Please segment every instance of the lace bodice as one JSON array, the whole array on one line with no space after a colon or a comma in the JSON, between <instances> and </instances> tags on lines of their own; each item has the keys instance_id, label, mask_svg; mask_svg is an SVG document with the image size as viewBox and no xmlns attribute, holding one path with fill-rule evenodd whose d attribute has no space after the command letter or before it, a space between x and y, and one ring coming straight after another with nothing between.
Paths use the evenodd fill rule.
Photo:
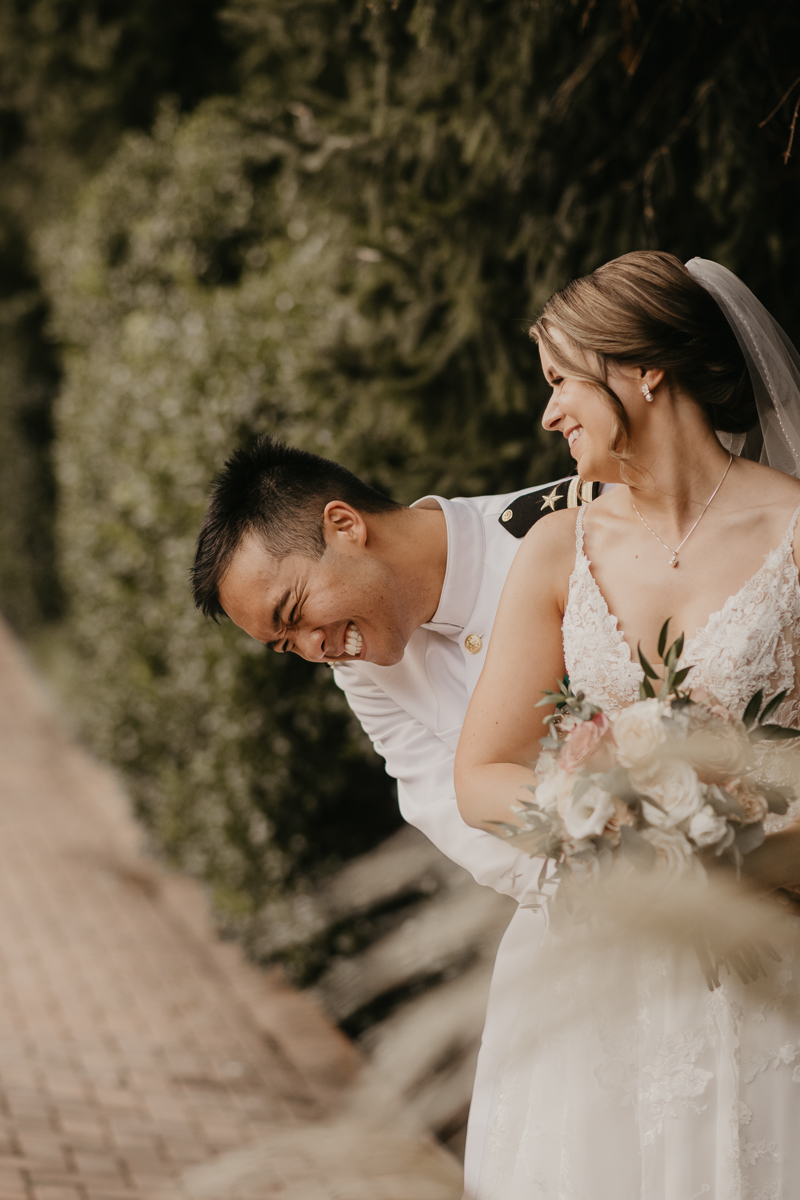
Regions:
<instances>
[{"instance_id":1,"label":"lace bodice","mask_svg":"<svg viewBox=\"0 0 800 1200\"><path fill-rule=\"evenodd\" d=\"M788 695L772 718L778 724L800 728L800 581L792 544L800 506L792 516L780 545L767 553L760 569L686 642L679 666L692 665L691 684L712 693L728 710L741 715L751 697L761 688L766 698L786 689ZM581 690L609 714L635 701L643 675L591 572L590 561L584 553L583 508L578 511L576 527L576 555L562 627L566 670L576 691ZM777 784L796 785L800 755L800 738L787 744L763 744L757 752L762 770ZM768 817L765 826L771 831L800 816L800 801L794 801L786 818Z\"/></svg>"},{"instance_id":2,"label":"lace bodice","mask_svg":"<svg viewBox=\"0 0 800 1200\"><path fill-rule=\"evenodd\" d=\"M773 718L778 724L800 726L800 582L791 547L800 507L795 511L780 545L766 554L763 565L708 621L685 645L680 666L692 665L691 684L713 693L729 710L740 714L753 694L761 688L767 697L785 689L790 693ZM584 551L583 519L586 509L579 509L576 526L576 555L562 627L566 669L575 690L581 689L606 712L614 712L636 700L643 675L594 578Z\"/></svg>"}]
</instances>

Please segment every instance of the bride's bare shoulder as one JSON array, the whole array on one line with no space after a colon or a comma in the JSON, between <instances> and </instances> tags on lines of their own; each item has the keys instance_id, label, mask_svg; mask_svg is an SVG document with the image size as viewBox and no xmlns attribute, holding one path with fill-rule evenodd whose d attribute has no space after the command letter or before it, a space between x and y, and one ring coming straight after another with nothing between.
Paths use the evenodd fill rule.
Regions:
<instances>
[{"instance_id":1,"label":"bride's bare shoulder","mask_svg":"<svg viewBox=\"0 0 800 1200\"><path fill-rule=\"evenodd\" d=\"M566 570L567 574L571 572L575 557L577 516L580 509L573 508L551 513L539 519L525 536L516 559L521 565L520 569L540 570L544 567L558 575Z\"/></svg>"},{"instance_id":2,"label":"bride's bare shoulder","mask_svg":"<svg viewBox=\"0 0 800 1200\"><path fill-rule=\"evenodd\" d=\"M740 478L743 486L753 490L753 496L762 502L766 501L780 504L782 502L797 504L800 500L800 480L790 475L763 464L739 458L738 462Z\"/></svg>"}]
</instances>

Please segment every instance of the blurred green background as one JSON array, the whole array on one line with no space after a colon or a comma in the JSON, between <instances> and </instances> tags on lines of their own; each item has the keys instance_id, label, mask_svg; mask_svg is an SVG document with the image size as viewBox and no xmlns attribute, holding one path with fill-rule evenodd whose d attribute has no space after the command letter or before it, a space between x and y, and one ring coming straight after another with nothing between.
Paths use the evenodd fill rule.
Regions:
<instances>
[{"instance_id":1,"label":"blurred green background","mask_svg":"<svg viewBox=\"0 0 800 1200\"><path fill-rule=\"evenodd\" d=\"M402 502L431 490L450 495L516 489L568 470L562 451L537 426L544 395L526 325L553 289L618 254L645 247L716 258L743 276L796 340L800 335L798 157L793 144L800 94L800 10L794 1L654 0L228 0L1 0L0 16L0 606L58 682L86 744L122 771L154 845L173 863L207 882L223 923L243 936L262 906L377 843L398 824L393 789L325 670L263 651L233 627L205 624L191 604L186 580L210 478L234 446L266 430L339 460Z\"/></svg>"}]
</instances>

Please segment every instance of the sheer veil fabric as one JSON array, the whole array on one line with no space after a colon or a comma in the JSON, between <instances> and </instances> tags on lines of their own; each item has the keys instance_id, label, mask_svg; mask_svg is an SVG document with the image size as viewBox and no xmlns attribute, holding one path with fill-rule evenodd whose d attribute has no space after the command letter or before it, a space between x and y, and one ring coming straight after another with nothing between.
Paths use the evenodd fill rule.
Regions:
<instances>
[{"instance_id":1,"label":"sheer veil fabric","mask_svg":"<svg viewBox=\"0 0 800 1200\"><path fill-rule=\"evenodd\" d=\"M685 886L675 881L658 893L638 892L638 883L599 902L596 926L554 933L542 919L512 987L517 993L495 1113L489 1129L477 1200L780 1200L800 1194L800 1142L795 1123L800 1107L800 918L773 904L758 904L717 884ZM800 711L800 585L791 542L800 509L760 570L685 648L699 681L733 709L756 688L786 687L784 723L797 724ZM716 263L694 258L686 267L719 303L735 332L753 380L760 427L745 438L717 435L728 448L800 478L800 357L777 323L738 277ZM575 564L563 626L565 663L573 683L612 712L636 699L640 671L592 578L578 520ZM707 989L691 940L699 921L723 938L756 931L779 953L759 982L746 984L727 974L714 992ZM797 774L800 755L784 756L775 777Z\"/></svg>"},{"instance_id":2,"label":"sheer veil fabric","mask_svg":"<svg viewBox=\"0 0 800 1200\"><path fill-rule=\"evenodd\" d=\"M733 273L716 262L695 257L686 263L686 268L696 281L712 295L724 313L736 336L748 367L756 398L761 436L717 433L724 447L736 455L755 458L784 473L800 478L800 355L781 327L746 285Z\"/></svg>"}]
</instances>

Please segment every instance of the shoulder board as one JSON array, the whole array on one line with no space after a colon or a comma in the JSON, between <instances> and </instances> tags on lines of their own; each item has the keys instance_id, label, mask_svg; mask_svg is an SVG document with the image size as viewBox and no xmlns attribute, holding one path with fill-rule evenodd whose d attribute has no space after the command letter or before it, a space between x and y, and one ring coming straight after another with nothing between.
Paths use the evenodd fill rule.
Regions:
<instances>
[{"instance_id":1,"label":"shoulder board","mask_svg":"<svg viewBox=\"0 0 800 1200\"><path fill-rule=\"evenodd\" d=\"M567 508L574 508L591 502L599 494L602 484L585 482L576 476L571 479L552 486L547 485L534 491L526 493L516 498L503 512L499 518L500 523L514 538L522 538L539 519L551 512Z\"/></svg>"}]
</instances>

